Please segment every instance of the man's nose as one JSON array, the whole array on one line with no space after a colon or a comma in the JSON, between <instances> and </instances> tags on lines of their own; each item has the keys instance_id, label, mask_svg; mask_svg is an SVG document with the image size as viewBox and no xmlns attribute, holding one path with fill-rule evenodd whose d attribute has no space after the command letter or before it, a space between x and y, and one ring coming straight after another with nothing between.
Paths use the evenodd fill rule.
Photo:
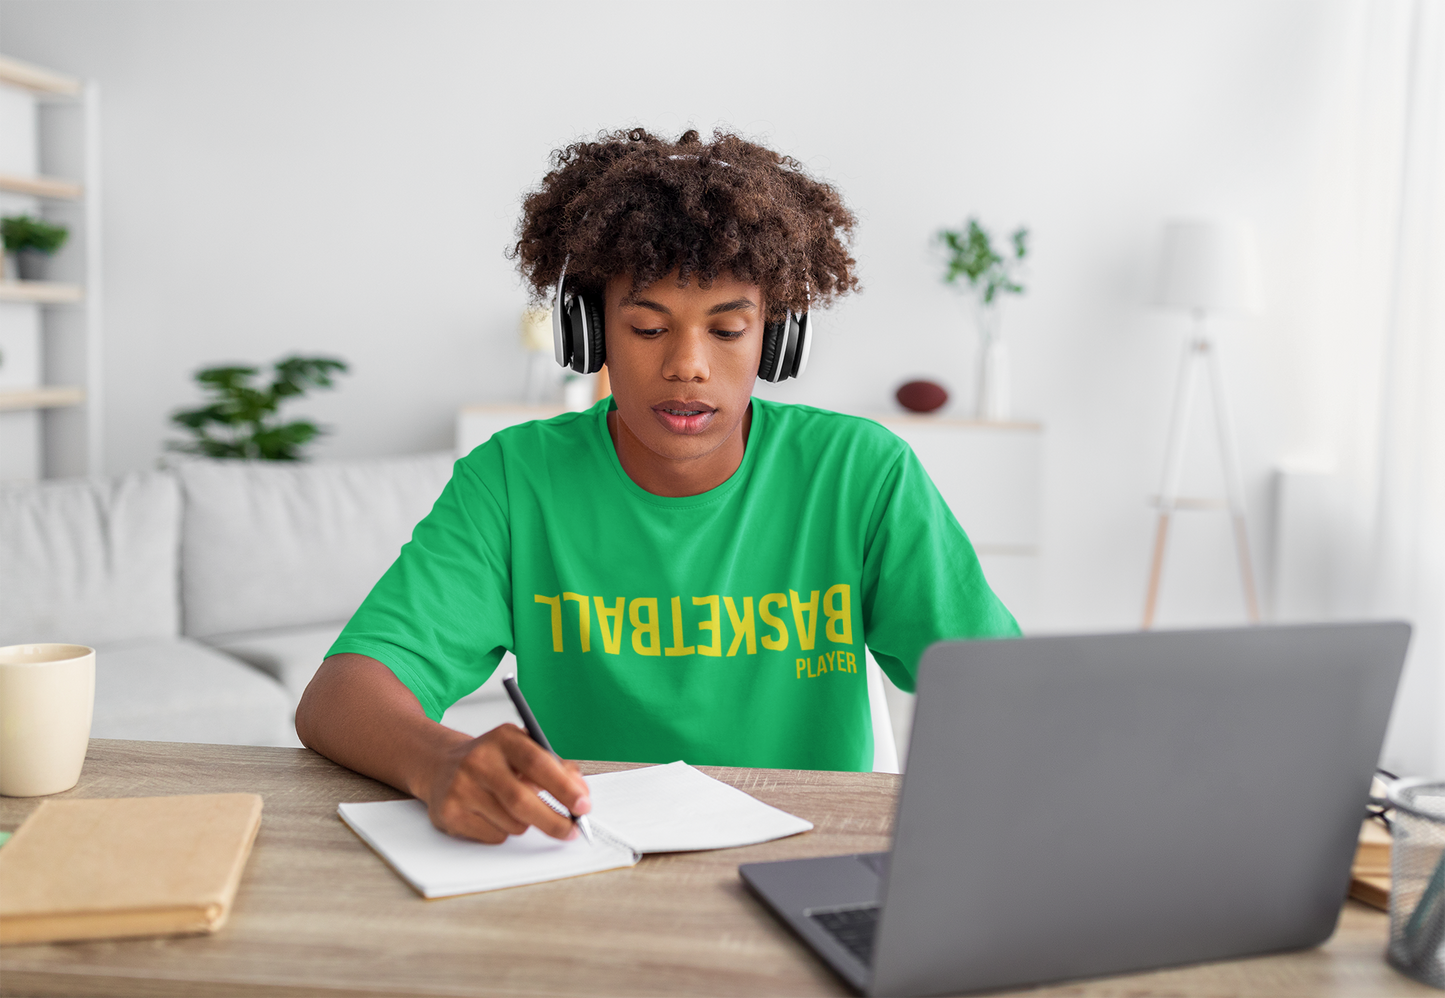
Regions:
<instances>
[{"instance_id":1,"label":"man's nose","mask_svg":"<svg viewBox=\"0 0 1445 998\"><path fill-rule=\"evenodd\" d=\"M672 337L664 362L663 376L668 379L689 382L705 382L709 377L706 331L682 330Z\"/></svg>"}]
</instances>

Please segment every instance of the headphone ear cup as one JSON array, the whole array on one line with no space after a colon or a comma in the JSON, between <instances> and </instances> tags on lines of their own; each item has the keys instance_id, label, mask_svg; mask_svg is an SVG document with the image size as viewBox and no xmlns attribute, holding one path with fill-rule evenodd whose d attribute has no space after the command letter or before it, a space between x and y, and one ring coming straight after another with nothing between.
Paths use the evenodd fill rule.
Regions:
<instances>
[{"instance_id":1,"label":"headphone ear cup","mask_svg":"<svg viewBox=\"0 0 1445 998\"><path fill-rule=\"evenodd\" d=\"M602 307L590 297L583 297L583 304L588 319L586 332L588 340L588 346L586 370L580 373L590 374L599 371L605 362L605 344L604 313Z\"/></svg>"},{"instance_id":2,"label":"headphone ear cup","mask_svg":"<svg viewBox=\"0 0 1445 998\"><path fill-rule=\"evenodd\" d=\"M758 374L761 379L768 382L775 382L779 380L780 345L784 337L788 319L778 322L765 323L764 330L763 345Z\"/></svg>"},{"instance_id":3,"label":"headphone ear cup","mask_svg":"<svg viewBox=\"0 0 1445 998\"><path fill-rule=\"evenodd\" d=\"M790 312L782 323L783 331L779 345L780 355L776 381L781 382L794 376L799 353L799 325L794 315Z\"/></svg>"},{"instance_id":4,"label":"headphone ear cup","mask_svg":"<svg viewBox=\"0 0 1445 998\"><path fill-rule=\"evenodd\" d=\"M575 295L567 307L564 322L564 336L566 340L566 366L577 372L583 372L587 360L586 353L587 334L586 327L588 323L583 295Z\"/></svg>"}]
</instances>

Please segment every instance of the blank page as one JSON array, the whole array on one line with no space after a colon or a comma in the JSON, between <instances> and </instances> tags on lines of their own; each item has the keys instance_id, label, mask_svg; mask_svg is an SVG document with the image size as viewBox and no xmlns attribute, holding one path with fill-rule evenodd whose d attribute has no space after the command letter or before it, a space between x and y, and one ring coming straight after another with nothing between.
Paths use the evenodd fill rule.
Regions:
<instances>
[{"instance_id":1,"label":"blank page","mask_svg":"<svg viewBox=\"0 0 1445 998\"><path fill-rule=\"evenodd\" d=\"M679 761L670 764L586 777L591 790L592 822L641 853L705 850L755 844L812 830L812 823L764 803Z\"/></svg>"},{"instance_id":2,"label":"blank page","mask_svg":"<svg viewBox=\"0 0 1445 998\"><path fill-rule=\"evenodd\" d=\"M424 897L431 898L492 890L558 879L634 865L638 858L634 853L599 837L594 846L580 836L570 841L558 841L533 828L496 846L452 837L432 826L425 805L414 799L364 803L345 803L338 806L342 819Z\"/></svg>"}]
</instances>

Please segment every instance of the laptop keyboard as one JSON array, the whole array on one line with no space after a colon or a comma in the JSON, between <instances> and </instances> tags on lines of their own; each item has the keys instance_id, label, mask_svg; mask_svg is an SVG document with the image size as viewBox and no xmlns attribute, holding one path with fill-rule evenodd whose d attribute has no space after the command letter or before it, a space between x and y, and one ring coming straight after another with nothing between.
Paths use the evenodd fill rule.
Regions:
<instances>
[{"instance_id":1,"label":"laptop keyboard","mask_svg":"<svg viewBox=\"0 0 1445 998\"><path fill-rule=\"evenodd\" d=\"M875 935L881 909L877 904L838 910L808 911L807 916L826 931L863 964L871 967Z\"/></svg>"}]
</instances>

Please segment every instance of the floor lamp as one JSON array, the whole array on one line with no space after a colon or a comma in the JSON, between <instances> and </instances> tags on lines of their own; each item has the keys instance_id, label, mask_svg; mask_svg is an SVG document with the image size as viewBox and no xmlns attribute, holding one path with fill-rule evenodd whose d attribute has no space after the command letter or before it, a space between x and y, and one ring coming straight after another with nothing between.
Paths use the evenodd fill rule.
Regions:
<instances>
[{"instance_id":1,"label":"floor lamp","mask_svg":"<svg viewBox=\"0 0 1445 998\"><path fill-rule=\"evenodd\" d=\"M1208 335L1208 317L1221 312L1252 312L1259 307L1259 286L1257 256L1250 228L1241 222L1182 220L1167 223L1155 303L1189 311L1193 317L1193 332L1185 345L1179 371L1160 490L1154 504L1158 513L1142 627L1152 627L1157 609L1165 550L1172 518L1177 510L1226 509L1231 517L1244 598L1250 622L1258 622L1260 615L1249 547L1240 468L1216 350ZM1206 372L1212 399L1226 495L1224 501L1180 496L1188 425L1199 368Z\"/></svg>"}]
</instances>

